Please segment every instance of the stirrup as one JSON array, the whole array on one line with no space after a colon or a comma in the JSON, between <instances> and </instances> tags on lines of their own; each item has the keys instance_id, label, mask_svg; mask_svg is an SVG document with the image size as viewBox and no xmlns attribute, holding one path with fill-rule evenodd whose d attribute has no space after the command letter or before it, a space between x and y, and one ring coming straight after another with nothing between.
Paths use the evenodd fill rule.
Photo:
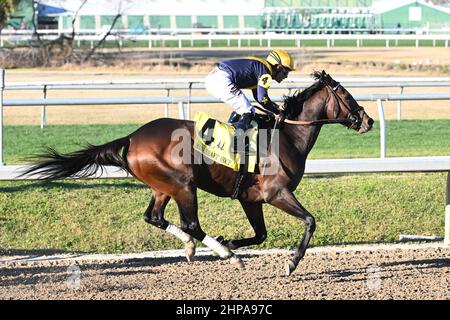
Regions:
<instances>
[{"instance_id":1,"label":"stirrup","mask_svg":"<svg viewBox=\"0 0 450 320\"><path fill-rule=\"evenodd\" d=\"M230 115L228 121L227 119L227 124L231 124L235 123L239 121L241 117L237 112L233 111Z\"/></svg>"}]
</instances>

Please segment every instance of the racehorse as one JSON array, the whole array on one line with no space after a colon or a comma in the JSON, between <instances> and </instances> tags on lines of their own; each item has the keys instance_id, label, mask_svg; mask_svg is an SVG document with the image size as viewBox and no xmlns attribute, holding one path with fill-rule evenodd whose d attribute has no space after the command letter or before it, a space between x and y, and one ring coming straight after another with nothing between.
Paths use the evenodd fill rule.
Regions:
<instances>
[{"instance_id":1,"label":"racehorse","mask_svg":"<svg viewBox=\"0 0 450 320\"><path fill-rule=\"evenodd\" d=\"M241 186L241 191L237 197L255 233L254 237L235 240L225 240L221 237L214 238L205 234L198 219L197 188L221 197L228 197L232 195L238 173L227 167L216 163L194 163L190 161L183 161L183 156L192 152L188 157L192 157L194 137L194 122L167 118L162 118L149 122L127 136L98 146L90 145L81 150L65 154L61 154L50 148L42 155L42 159L23 174L38 173L43 181L71 177L83 178L94 175L101 166L113 166L120 167L151 188L152 196L150 203L144 214L145 221L178 237L184 242L187 259L191 261L195 253L194 238L237 266L243 267L242 260L231 251L244 246L260 244L265 240L267 235L262 208L263 203L271 204L305 223L305 232L292 257L286 265L286 274L291 275L304 255L316 227L315 219L301 204L296 198L293 193L304 175L306 159L316 141L323 124L339 123L360 133L364 133L370 130L374 122L343 86L324 71L320 72L315 71L312 75L316 81L309 87L284 99L285 121L280 124L278 134L278 168L271 174L264 174L263 164L259 163L255 172L246 174ZM164 219L164 210L171 197L176 201L180 215L180 228ZM170 133L182 129L188 133L188 150L176 151L183 139L173 139ZM260 121L268 128L274 127L275 121L272 116L260 116Z\"/></svg>"}]
</instances>

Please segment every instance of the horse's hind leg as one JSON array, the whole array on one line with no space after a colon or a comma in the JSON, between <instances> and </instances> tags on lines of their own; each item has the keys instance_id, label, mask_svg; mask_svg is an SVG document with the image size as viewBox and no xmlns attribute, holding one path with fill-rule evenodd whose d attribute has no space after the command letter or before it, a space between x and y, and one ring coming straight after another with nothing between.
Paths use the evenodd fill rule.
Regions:
<instances>
[{"instance_id":1,"label":"horse's hind leg","mask_svg":"<svg viewBox=\"0 0 450 320\"><path fill-rule=\"evenodd\" d=\"M148 223L166 231L174 235L184 242L185 246L186 256L188 261L192 261L195 254L195 244L192 237L184 232L179 228L164 219L164 211L167 204L170 199L170 196L156 191L154 189L152 199L144 215L144 220Z\"/></svg>"},{"instance_id":2,"label":"horse's hind leg","mask_svg":"<svg viewBox=\"0 0 450 320\"><path fill-rule=\"evenodd\" d=\"M215 252L222 258L228 258L232 264L234 264L243 269L243 264L240 258L236 257L232 251L228 248L209 236L201 229L198 217L197 190L195 186L187 186L179 190L180 191L174 197L179 209L180 213L181 229L185 232L201 242Z\"/></svg>"},{"instance_id":3,"label":"horse's hind leg","mask_svg":"<svg viewBox=\"0 0 450 320\"><path fill-rule=\"evenodd\" d=\"M251 225L255 232L255 236L251 238L240 239L238 240L222 241L226 246L232 250L242 247L257 244L261 244L266 239L267 235L266 227L265 225L262 207L262 203L257 203L245 202L240 200L241 204L248 219Z\"/></svg>"}]
</instances>

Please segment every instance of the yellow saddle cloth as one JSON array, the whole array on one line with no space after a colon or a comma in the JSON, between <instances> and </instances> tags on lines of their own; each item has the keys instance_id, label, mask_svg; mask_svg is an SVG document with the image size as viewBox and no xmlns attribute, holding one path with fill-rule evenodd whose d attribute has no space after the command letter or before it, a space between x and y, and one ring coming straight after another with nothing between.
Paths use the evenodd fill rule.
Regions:
<instances>
[{"instance_id":1,"label":"yellow saddle cloth","mask_svg":"<svg viewBox=\"0 0 450 320\"><path fill-rule=\"evenodd\" d=\"M249 139L249 143L245 150L246 158L241 160L241 154L234 152L234 144L235 128L232 126L211 118L205 112L200 112L195 115L195 128L194 149L209 158L218 163L231 168L235 171L239 171L242 164L248 172L253 173L255 169L257 160L257 141L258 129L256 121L251 122L252 128L248 130L246 135Z\"/></svg>"}]
</instances>

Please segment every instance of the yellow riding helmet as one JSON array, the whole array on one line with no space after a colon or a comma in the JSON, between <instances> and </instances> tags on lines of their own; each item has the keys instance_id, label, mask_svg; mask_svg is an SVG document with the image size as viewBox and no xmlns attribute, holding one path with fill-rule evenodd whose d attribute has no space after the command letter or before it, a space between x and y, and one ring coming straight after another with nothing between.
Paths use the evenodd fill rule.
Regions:
<instances>
[{"instance_id":1,"label":"yellow riding helmet","mask_svg":"<svg viewBox=\"0 0 450 320\"><path fill-rule=\"evenodd\" d=\"M292 58L289 53L284 50L279 49L271 51L266 59L270 64L275 65L279 64L292 71L296 70L295 69L294 66L294 62Z\"/></svg>"}]
</instances>

